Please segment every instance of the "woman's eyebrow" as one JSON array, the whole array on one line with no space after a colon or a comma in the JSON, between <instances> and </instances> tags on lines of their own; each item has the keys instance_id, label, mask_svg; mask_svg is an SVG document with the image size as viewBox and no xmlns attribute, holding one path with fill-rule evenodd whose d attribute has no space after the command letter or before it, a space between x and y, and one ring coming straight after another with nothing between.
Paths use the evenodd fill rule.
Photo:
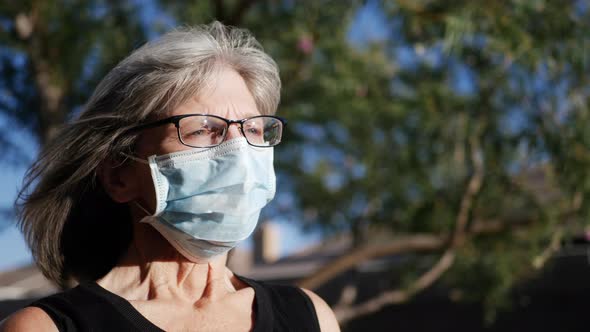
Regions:
<instances>
[{"instance_id":1,"label":"woman's eyebrow","mask_svg":"<svg viewBox=\"0 0 590 332\"><path fill-rule=\"evenodd\" d=\"M258 116L264 115L259 112L255 111L249 111L251 112L246 112L239 116L239 119L246 119ZM226 117L224 116L222 116L208 110L206 112L200 113L198 114L211 115L220 116L224 118Z\"/></svg>"},{"instance_id":2,"label":"woman's eyebrow","mask_svg":"<svg viewBox=\"0 0 590 332\"><path fill-rule=\"evenodd\" d=\"M250 118L262 115L264 114L252 112L248 112L250 113L246 113L246 117L244 118Z\"/></svg>"}]
</instances>

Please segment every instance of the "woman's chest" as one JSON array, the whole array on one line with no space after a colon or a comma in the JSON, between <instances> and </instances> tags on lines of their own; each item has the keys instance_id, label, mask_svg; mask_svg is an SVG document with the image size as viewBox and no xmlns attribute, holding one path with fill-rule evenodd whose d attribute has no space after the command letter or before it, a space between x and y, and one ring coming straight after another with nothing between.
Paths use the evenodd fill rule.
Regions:
<instances>
[{"instance_id":1,"label":"woman's chest","mask_svg":"<svg viewBox=\"0 0 590 332\"><path fill-rule=\"evenodd\" d=\"M231 294L219 299L202 299L193 304L179 301L164 300L130 301L131 305L143 316L152 323L161 329L167 331L252 331L254 326L255 319L254 300L254 296L235 295Z\"/></svg>"}]
</instances>

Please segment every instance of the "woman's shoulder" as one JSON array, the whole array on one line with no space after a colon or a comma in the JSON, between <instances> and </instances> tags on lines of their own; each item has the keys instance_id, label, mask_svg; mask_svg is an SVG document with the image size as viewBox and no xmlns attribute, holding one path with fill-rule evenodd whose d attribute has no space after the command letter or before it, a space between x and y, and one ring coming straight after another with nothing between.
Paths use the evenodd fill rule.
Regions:
<instances>
[{"instance_id":1,"label":"woman's shoulder","mask_svg":"<svg viewBox=\"0 0 590 332\"><path fill-rule=\"evenodd\" d=\"M43 310L37 307L27 307L20 310L8 317L0 323L0 332L27 331L58 331L57 327L49 315Z\"/></svg>"},{"instance_id":2,"label":"woman's shoulder","mask_svg":"<svg viewBox=\"0 0 590 332\"><path fill-rule=\"evenodd\" d=\"M77 303L75 294L79 292L78 287L53 294L52 294L34 301L24 308L16 312L0 323L0 332L11 331L58 331L64 328L62 324L69 320L68 312L77 307Z\"/></svg>"},{"instance_id":3,"label":"woman's shoulder","mask_svg":"<svg viewBox=\"0 0 590 332\"><path fill-rule=\"evenodd\" d=\"M312 291L302 288L300 289L307 295L308 295L314 306L319 323L321 331L324 332L340 331L340 329L337 320L333 311L323 299Z\"/></svg>"},{"instance_id":4,"label":"woman's shoulder","mask_svg":"<svg viewBox=\"0 0 590 332\"><path fill-rule=\"evenodd\" d=\"M257 294L257 300L267 301L264 297L268 296L268 301L272 303L269 307L273 310L284 311L288 312L290 316L301 318L306 321L309 321L307 312L313 316L313 320L317 319L317 323L321 332L326 332L341 331L333 311L323 299L312 291L294 286L262 281L256 281L241 277L257 291L263 290L265 295ZM317 331L317 328L312 329Z\"/></svg>"}]
</instances>

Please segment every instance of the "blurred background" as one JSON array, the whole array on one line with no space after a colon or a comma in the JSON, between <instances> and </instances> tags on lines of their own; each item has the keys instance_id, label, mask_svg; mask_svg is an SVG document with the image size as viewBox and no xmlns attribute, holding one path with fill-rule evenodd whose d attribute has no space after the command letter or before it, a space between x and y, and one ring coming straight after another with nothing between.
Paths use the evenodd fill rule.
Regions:
<instances>
[{"instance_id":1,"label":"blurred background","mask_svg":"<svg viewBox=\"0 0 590 332\"><path fill-rule=\"evenodd\" d=\"M105 73L138 46L175 27L219 21L251 30L281 69L283 88L279 114L290 121L284 142L275 149L279 192L265 212L254 239L233 251L229 263L238 273L263 280L296 284L316 291L332 306L344 331L586 331L585 310L590 297L590 229L588 221L590 208L590 1L508 0L390 0L213 0L209 1L115 0L4 0L0 4L0 318L36 298L58 290L38 273L16 225L12 205L26 168L62 124L74 118Z\"/></svg>"}]
</instances>

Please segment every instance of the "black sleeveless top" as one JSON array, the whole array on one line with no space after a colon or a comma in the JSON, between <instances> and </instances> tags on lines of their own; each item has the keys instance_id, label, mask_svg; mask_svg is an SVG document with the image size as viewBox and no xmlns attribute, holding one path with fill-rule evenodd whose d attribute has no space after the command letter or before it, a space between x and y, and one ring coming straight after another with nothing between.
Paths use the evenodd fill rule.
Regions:
<instances>
[{"instance_id":1,"label":"black sleeveless top","mask_svg":"<svg viewBox=\"0 0 590 332\"><path fill-rule=\"evenodd\" d=\"M50 316L60 331L140 331L161 332L162 330L145 318L125 299L103 288L94 282L85 282L72 289L39 300L29 305L41 308ZM255 290L255 319L253 332L280 331L320 331L319 324L313 304L307 295L300 289L294 286L278 285L255 281L242 277L238 277Z\"/></svg>"}]
</instances>

